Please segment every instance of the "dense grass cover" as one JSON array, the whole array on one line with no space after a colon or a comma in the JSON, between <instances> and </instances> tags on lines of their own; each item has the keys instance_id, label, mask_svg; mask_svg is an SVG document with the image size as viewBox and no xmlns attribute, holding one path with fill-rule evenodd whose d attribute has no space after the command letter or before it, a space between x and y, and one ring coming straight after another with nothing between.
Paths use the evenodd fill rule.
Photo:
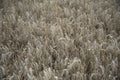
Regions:
<instances>
[{"instance_id":1,"label":"dense grass cover","mask_svg":"<svg viewBox=\"0 0 120 80\"><path fill-rule=\"evenodd\" d=\"M120 80L120 0L0 0L0 80Z\"/></svg>"}]
</instances>

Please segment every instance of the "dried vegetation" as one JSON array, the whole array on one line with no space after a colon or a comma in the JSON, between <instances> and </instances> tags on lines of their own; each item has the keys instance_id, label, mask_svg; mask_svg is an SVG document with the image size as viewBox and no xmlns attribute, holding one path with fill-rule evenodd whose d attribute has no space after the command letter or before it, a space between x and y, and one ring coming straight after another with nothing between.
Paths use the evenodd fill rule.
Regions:
<instances>
[{"instance_id":1,"label":"dried vegetation","mask_svg":"<svg viewBox=\"0 0 120 80\"><path fill-rule=\"evenodd\" d=\"M119 0L0 0L0 80L120 80L120 4Z\"/></svg>"}]
</instances>

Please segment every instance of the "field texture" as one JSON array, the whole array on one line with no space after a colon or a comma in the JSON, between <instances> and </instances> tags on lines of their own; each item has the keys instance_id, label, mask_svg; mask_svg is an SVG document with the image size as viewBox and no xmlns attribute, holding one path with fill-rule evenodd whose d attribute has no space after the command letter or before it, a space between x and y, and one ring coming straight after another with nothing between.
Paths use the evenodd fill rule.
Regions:
<instances>
[{"instance_id":1,"label":"field texture","mask_svg":"<svg viewBox=\"0 0 120 80\"><path fill-rule=\"evenodd\" d=\"M0 80L120 80L120 0L0 0Z\"/></svg>"}]
</instances>

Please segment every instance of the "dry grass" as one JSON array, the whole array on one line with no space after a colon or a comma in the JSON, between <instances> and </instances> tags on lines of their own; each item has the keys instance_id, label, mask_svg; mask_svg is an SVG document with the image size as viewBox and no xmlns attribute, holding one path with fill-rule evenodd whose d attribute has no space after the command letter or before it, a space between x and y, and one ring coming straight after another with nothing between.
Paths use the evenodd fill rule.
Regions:
<instances>
[{"instance_id":1,"label":"dry grass","mask_svg":"<svg viewBox=\"0 0 120 80\"><path fill-rule=\"evenodd\" d=\"M120 0L0 0L0 80L120 80L120 23Z\"/></svg>"}]
</instances>

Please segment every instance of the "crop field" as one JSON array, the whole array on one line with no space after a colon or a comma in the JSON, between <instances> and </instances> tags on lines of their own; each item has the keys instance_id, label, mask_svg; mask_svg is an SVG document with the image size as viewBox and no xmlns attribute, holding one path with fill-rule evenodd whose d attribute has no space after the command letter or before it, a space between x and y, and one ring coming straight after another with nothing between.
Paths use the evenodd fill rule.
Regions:
<instances>
[{"instance_id":1,"label":"crop field","mask_svg":"<svg viewBox=\"0 0 120 80\"><path fill-rule=\"evenodd\" d=\"M120 80L120 0L0 0L0 80Z\"/></svg>"}]
</instances>

